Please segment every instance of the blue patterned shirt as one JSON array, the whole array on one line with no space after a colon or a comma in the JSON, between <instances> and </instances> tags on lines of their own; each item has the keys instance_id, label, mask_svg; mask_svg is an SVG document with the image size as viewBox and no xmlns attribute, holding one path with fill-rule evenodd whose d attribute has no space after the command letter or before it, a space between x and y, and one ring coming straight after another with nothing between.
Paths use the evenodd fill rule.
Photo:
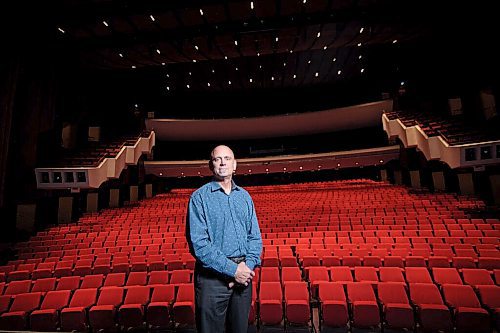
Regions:
<instances>
[{"instance_id":1,"label":"blue patterned shirt","mask_svg":"<svg viewBox=\"0 0 500 333\"><path fill-rule=\"evenodd\" d=\"M213 181L202 186L191 195L188 208L188 241L194 256L205 268L209 268L233 278L237 268L237 264L227 258L246 256L246 265L253 270L255 266L260 265L260 257L262 249L262 240L253 202L248 192L233 182L231 191L228 196L217 181Z\"/></svg>"}]
</instances>

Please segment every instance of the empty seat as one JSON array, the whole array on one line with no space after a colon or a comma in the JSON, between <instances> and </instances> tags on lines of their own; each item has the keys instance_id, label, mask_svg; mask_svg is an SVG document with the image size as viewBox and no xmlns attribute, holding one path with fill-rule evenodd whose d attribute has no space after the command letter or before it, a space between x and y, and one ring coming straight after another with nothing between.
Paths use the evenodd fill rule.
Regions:
<instances>
[{"instance_id":1,"label":"empty seat","mask_svg":"<svg viewBox=\"0 0 500 333\"><path fill-rule=\"evenodd\" d=\"M317 266L319 267L310 267L308 271L308 279L310 283L310 287L311 295L312 297L316 298L318 294L318 284L321 282L328 282L330 281L330 277L328 273L328 269L327 268L322 266Z\"/></svg>"},{"instance_id":2,"label":"empty seat","mask_svg":"<svg viewBox=\"0 0 500 333\"><path fill-rule=\"evenodd\" d=\"M193 284L181 284L178 288L177 295L176 299L173 305L173 310L174 320L176 324L182 327L194 327L195 323L195 318L194 316L195 312L194 288Z\"/></svg>"},{"instance_id":3,"label":"empty seat","mask_svg":"<svg viewBox=\"0 0 500 333\"><path fill-rule=\"evenodd\" d=\"M285 317L288 325L294 325L307 326L310 322L311 317L309 299L309 293L306 282L290 281L284 285Z\"/></svg>"},{"instance_id":4,"label":"empty seat","mask_svg":"<svg viewBox=\"0 0 500 333\"><path fill-rule=\"evenodd\" d=\"M150 287L154 287L160 285L164 285L168 284L169 278L168 271L158 270L156 271L151 271L149 277L148 284Z\"/></svg>"},{"instance_id":5,"label":"empty seat","mask_svg":"<svg viewBox=\"0 0 500 333\"><path fill-rule=\"evenodd\" d=\"M401 268L397 267L380 267L379 269L380 281L383 282L397 282L406 283L405 279L403 275L403 271Z\"/></svg>"},{"instance_id":6,"label":"empty seat","mask_svg":"<svg viewBox=\"0 0 500 333\"><path fill-rule=\"evenodd\" d=\"M459 285L463 284L462 280L458 272L455 268L443 268L437 267L432 269L434 279L435 283L439 285L448 284L459 284Z\"/></svg>"},{"instance_id":7,"label":"empty seat","mask_svg":"<svg viewBox=\"0 0 500 333\"><path fill-rule=\"evenodd\" d=\"M280 281L280 277L279 268L277 267L262 267L260 271L260 282L278 282Z\"/></svg>"},{"instance_id":8,"label":"empty seat","mask_svg":"<svg viewBox=\"0 0 500 333\"><path fill-rule=\"evenodd\" d=\"M46 293L46 292L55 290L56 284L56 278L43 278L35 281L31 290L31 292L39 292Z\"/></svg>"},{"instance_id":9,"label":"empty seat","mask_svg":"<svg viewBox=\"0 0 500 333\"><path fill-rule=\"evenodd\" d=\"M283 315L282 298L283 298L281 286L279 282L263 282L260 286L259 298L260 304L260 318L261 324L266 325L280 325L283 319Z\"/></svg>"},{"instance_id":10,"label":"empty seat","mask_svg":"<svg viewBox=\"0 0 500 333\"><path fill-rule=\"evenodd\" d=\"M376 269L373 267L368 267L358 266L354 268L354 273L355 281L360 282L368 282L376 285L379 281Z\"/></svg>"},{"instance_id":11,"label":"empty seat","mask_svg":"<svg viewBox=\"0 0 500 333\"><path fill-rule=\"evenodd\" d=\"M133 286L128 288L123 305L120 306L119 311L119 324L126 329L135 328L143 328L144 319L144 312L145 305L149 302L150 298L150 288L147 286Z\"/></svg>"},{"instance_id":12,"label":"empty seat","mask_svg":"<svg viewBox=\"0 0 500 333\"><path fill-rule=\"evenodd\" d=\"M358 283L351 283L347 284L347 290L348 300L352 310L353 316L353 326L361 328L374 327L378 326L380 322L379 307L371 284L362 282Z\"/></svg>"},{"instance_id":13,"label":"empty seat","mask_svg":"<svg viewBox=\"0 0 500 333\"><path fill-rule=\"evenodd\" d=\"M462 271L463 279L465 283L470 285L476 288L481 285L493 285L495 284L492 278L490 273L486 270L484 269L465 269L465 267Z\"/></svg>"},{"instance_id":14,"label":"empty seat","mask_svg":"<svg viewBox=\"0 0 500 333\"><path fill-rule=\"evenodd\" d=\"M286 282L291 281L300 281L302 280L301 271L298 267L282 267L281 270L281 279L283 286Z\"/></svg>"},{"instance_id":15,"label":"empty seat","mask_svg":"<svg viewBox=\"0 0 500 333\"><path fill-rule=\"evenodd\" d=\"M156 329L163 329L171 327L172 323L171 316L172 307L175 297L175 290L173 285L158 285L153 288L153 292L151 298L151 302L147 306L146 316L146 320L149 326Z\"/></svg>"},{"instance_id":16,"label":"empty seat","mask_svg":"<svg viewBox=\"0 0 500 333\"><path fill-rule=\"evenodd\" d=\"M349 319L348 308L344 289L342 284L330 282L323 282L319 284L319 297L321 313L320 314L320 322L322 326L331 327L346 327Z\"/></svg>"},{"instance_id":17,"label":"empty seat","mask_svg":"<svg viewBox=\"0 0 500 333\"><path fill-rule=\"evenodd\" d=\"M79 288L80 284L80 277L78 276L66 276L60 278L56 288L56 290L75 290Z\"/></svg>"},{"instance_id":18,"label":"empty seat","mask_svg":"<svg viewBox=\"0 0 500 333\"><path fill-rule=\"evenodd\" d=\"M31 280L24 280L22 281L13 281L8 284L4 292L4 295L16 295L20 294L27 293L30 291L31 285Z\"/></svg>"},{"instance_id":19,"label":"empty seat","mask_svg":"<svg viewBox=\"0 0 500 333\"><path fill-rule=\"evenodd\" d=\"M378 296L382 306L382 310L384 314L385 321L385 325L390 328L401 329L413 329L414 325L414 314L413 309L409 303L404 283L394 282L383 282L378 284Z\"/></svg>"},{"instance_id":20,"label":"empty seat","mask_svg":"<svg viewBox=\"0 0 500 333\"><path fill-rule=\"evenodd\" d=\"M442 330L446 332L450 331L452 327L451 316L450 312L447 306L445 306L440 293L436 285L431 283L413 283L409 285L410 291L410 298L416 309L419 323L423 330L428 331L437 331Z\"/></svg>"},{"instance_id":21,"label":"empty seat","mask_svg":"<svg viewBox=\"0 0 500 333\"><path fill-rule=\"evenodd\" d=\"M97 274L93 275L90 275L84 276L81 284L80 289L99 288L102 286L104 279L104 275L102 274Z\"/></svg>"},{"instance_id":22,"label":"empty seat","mask_svg":"<svg viewBox=\"0 0 500 333\"><path fill-rule=\"evenodd\" d=\"M49 291L45 296L39 309L34 311L30 315L30 325L32 330L39 331L57 331L60 320L60 313L61 309L67 306L70 300L71 290L63 290L61 291Z\"/></svg>"},{"instance_id":23,"label":"empty seat","mask_svg":"<svg viewBox=\"0 0 500 333\"><path fill-rule=\"evenodd\" d=\"M421 267L407 267L405 270L406 280L409 284L412 283L433 283L432 279L427 268Z\"/></svg>"},{"instance_id":24,"label":"empty seat","mask_svg":"<svg viewBox=\"0 0 500 333\"><path fill-rule=\"evenodd\" d=\"M353 282L353 277L350 268L345 266L340 266L336 267L331 267L330 270L331 281L334 282L344 283Z\"/></svg>"},{"instance_id":25,"label":"empty seat","mask_svg":"<svg viewBox=\"0 0 500 333\"><path fill-rule=\"evenodd\" d=\"M96 303L97 295L97 289L79 289L74 292L69 305L67 308L63 308L61 312L61 331L86 331L89 325L88 324L87 315L88 309Z\"/></svg>"},{"instance_id":26,"label":"empty seat","mask_svg":"<svg viewBox=\"0 0 500 333\"><path fill-rule=\"evenodd\" d=\"M455 316L456 332L487 332L491 331L488 313L486 310L481 308L481 305L472 287L468 285L451 285L447 284L442 287L445 300L448 305L454 310Z\"/></svg>"},{"instance_id":27,"label":"empty seat","mask_svg":"<svg viewBox=\"0 0 500 333\"><path fill-rule=\"evenodd\" d=\"M124 286L125 282L126 274L124 273L109 273L111 274L107 274L104 283L103 287L119 287Z\"/></svg>"},{"instance_id":28,"label":"empty seat","mask_svg":"<svg viewBox=\"0 0 500 333\"><path fill-rule=\"evenodd\" d=\"M121 287L109 287L101 289L101 291L96 305L91 307L89 313L89 320L91 327L95 330L111 330L115 329L116 324L115 320L115 316L117 308L121 305L123 301L123 297L124 289Z\"/></svg>"},{"instance_id":29,"label":"empty seat","mask_svg":"<svg viewBox=\"0 0 500 333\"><path fill-rule=\"evenodd\" d=\"M5 330L26 330L28 326L28 314L39 307L42 295L39 291L34 293L25 293L16 295L10 307L8 312L3 313L0 317L0 329Z\"/></svg>"},{"instance_id":30,"label":"empty seat","mask_svg":"<svg viewBox=\"0 0 500 333\"><path fill-rule=\"evenodd\" d=\"M127 279L126 284L126 286L143 286L147 284L147 278L148 280L147 272L145 271L136 271L134 272L130 272Z\"/></svg>"}]
</instances>

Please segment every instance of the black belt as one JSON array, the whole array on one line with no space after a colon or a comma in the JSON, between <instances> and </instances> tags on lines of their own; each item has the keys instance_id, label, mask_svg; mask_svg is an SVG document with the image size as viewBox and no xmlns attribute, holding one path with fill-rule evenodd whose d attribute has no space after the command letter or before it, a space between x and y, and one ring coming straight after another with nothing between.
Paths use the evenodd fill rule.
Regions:
<instances>
[{"instance_id":1,"label":"black belt","mask_svg":"<svg viewBox=\"0 0 500 333\"><path fill-rule=\"evenodd\" d=\"M228 257L228 259L232 261L237 264L238 264L246 260L246 257L245 256L241 256L239 257Z\"/></svg>"}]
</instances>

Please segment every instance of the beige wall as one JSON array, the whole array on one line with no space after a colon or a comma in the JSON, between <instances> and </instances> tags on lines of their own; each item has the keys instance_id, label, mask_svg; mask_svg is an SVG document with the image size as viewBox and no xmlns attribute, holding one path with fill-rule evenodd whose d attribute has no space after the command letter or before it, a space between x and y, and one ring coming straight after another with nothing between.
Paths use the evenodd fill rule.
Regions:
<instances>
[{"instance_id":1,"label":"beige wall","mask_svg":"<svg viewBox=\"0 0 500 333\"><path fill-rule=\"evenodd\" d=\"M97 212L98 210L98 193L88 193L87 196L87 212Z\"/></svg>"},{"instance_id":2,"label":"beige wall","mask_svg":"<svg viewBox=\"0 0 500 333\"><path fill-rule=\"evenodd\" d=\"M420 174L419 170L411 170L410 173L411 186L414 188L420 188L421 186L420 178Z\"/></svg>"},{"instance_id":3,"label":"beige wall","mask_svg":"<svg viewBox=\"0 0 500 333\"><path fill-rule=\"evenodd\" d=\"M445 181L443 172L433 172L432 175L434 187L435 190L439 190L442 191L446 190Z\"/></svg>"},{"instance_id":4,"label":"beige wall","mask_svg":"<svg viewBox=\"0 0 500 333\"><path fill-rule=\"evenodd\" d=\"M145 188L145 192L146 198L150 198L154 195L153 194L152 188L153 190L152 184L146 184Z\"/></svg>"},{"instance_id":5,"label":"beige wall","mask_svg":"<svg viewBox=\"0 0 500 333\"><path fill-rule=\"evenodd\" d=\"M58 223L62 224L71 222L72 215L73 197L60 197L59 199L58 214Z\"/></svg>"},{"instance_id":6,"label":"beige wall","mask_svg":"<svg viewBox=\"0 0 500 333\"><path fill-rule=\"evenodd\" d=\"M490 182L492 190L492 192L495 204L499 206L500 206L500 175L490 175Z\"/></svg>"},{"instance_id":7,"label":"beige wall","mask_svg":"<svg viewBox=\"0 0 500 333\"><path fill-rule=\"evenodd\" d=\"M17 206L16 223L16 229L23 230L31 232L35 230L35 224L36 204L21 204Z\"/></svg>"},{"instance_id":8,"label":"beige wall","mask_svg":"<svg viewBox=\"0 0 500 333\"><path fill-rule=\"evenodd\" d=\"M138 187L137 185L133 185L131 186L130 187L130 197L129 202L138 201Z\"/></svg>"},{"instance_id":9,"label":"beige wall","mask_svg":"<svg viewBox=\"0 0 500 333\"><path fill-rule=\"evenodd\" d=\"M114 208L115 207L119 207L119 189L110 189L109 206L110 207Z\"/></svg>"},{"instance_id":10,"label":"beige wall","mask_svg":"<svg viewBox=\"0 0 500 333\"><path fill-rule=\"evenodd\" d=\"M457 175L459 181L460 193L466 195L470 195L474 194L474 187L472 175L471 173L462 173Z\"/></svg>"}]
</instances>

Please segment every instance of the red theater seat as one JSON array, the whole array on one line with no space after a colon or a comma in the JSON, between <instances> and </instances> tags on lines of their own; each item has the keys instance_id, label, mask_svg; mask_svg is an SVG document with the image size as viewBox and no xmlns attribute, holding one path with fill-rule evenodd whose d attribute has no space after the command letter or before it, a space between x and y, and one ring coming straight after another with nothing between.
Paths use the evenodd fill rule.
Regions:
<instances>
[{"instance_id":1,"label":"red theater seat","mask_svg":"<svg viewBox=\"0 0 500 333\"><path fill-rule=\"evenodd\" d=\"M409 285L410 291L410 299L417 310L417 314L420 325L424 331L436 331L440 330L448 332L452 329L451 315L447 306L445 306L437 286L431 283L413 283Z\"/></svg>"},{"instance_id":2,"label":"red theater seat","mask_svg":"<svg viewBox=\"0 0 500 333\"><path fill-rule=\"evenodd\" d=\"M378 284L378 296L382 306L385 320L385 325L389 328L413 330L414 326L414 313L412 308L409 303L405 286L403 283L393 282L384 282Z\"/></svg>"},{"instance_id":3,"label":"red theater seat","mask_svg":"<svg viewBox=\"0 0 500 333\"><path fill-rule=\"evenodd\" d=\"M372 285L368 283L349 283L347 286L348 301L352 309L353 317L353 326L359 328L377 327L380 323L380 319L378 303L374 293Z\"/></svg>"},{"instance_id":4,"label":"red theater seat","mask_svg":"<svg viewBox=\"0 0 500 333\"><path fill-rule=\"evenodd\" d=\"M46 295L39 309L32 312L30 316L30 325L32 330L39 331L57 331L60 320L60 310L68 305L70 298L71 291L67 290L62 291L49 291Z\"/></svg>"},{"instance_id":5,"label":"red theater seat","mask_svg":"<svg viewBox=\"0 0 500 333\"><path fill-rule=\"evenodd\" d=\"M344 288L342 284L331 282L321 282L319 286L320 315L320 321L322 326L331 327L346 327L349 320L348 308Z\"/></svg>"}]
</instances>

